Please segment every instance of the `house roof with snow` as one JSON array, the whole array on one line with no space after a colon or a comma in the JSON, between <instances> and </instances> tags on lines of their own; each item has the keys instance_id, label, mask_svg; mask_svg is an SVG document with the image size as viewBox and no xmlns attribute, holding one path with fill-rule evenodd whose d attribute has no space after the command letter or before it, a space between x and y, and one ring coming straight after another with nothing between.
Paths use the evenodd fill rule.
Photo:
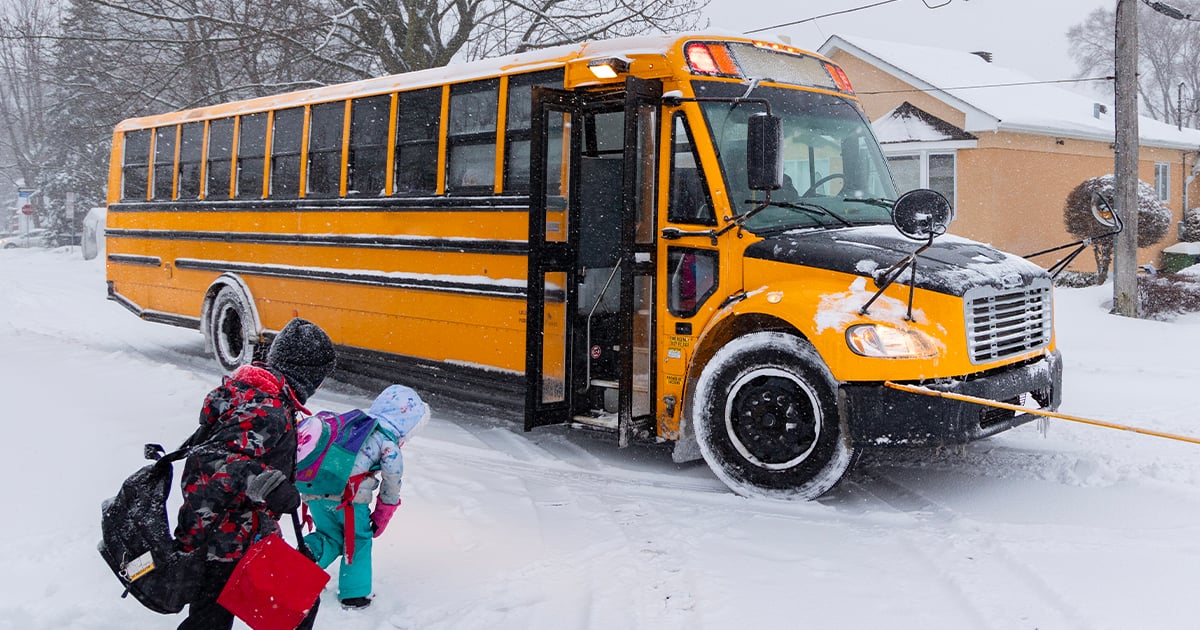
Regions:
<instances>
[{"instance_id":1,"label":"house roof with snow","mask_svg":"<svg viewBox=\"0 0 1200 630\"><path fill-rule=\"evenodd\" d=\"M976 136L905 101L901 104L872 123L873 128L880 143L887 144L910 142L934 142L976 140Z\"/></svg>"},{"instance_id":2,"label":"house roof with snow","mask_svg":"<svg viewBox=\"0 0 1200 630\"><path fill-rule=\"evenodd\" d=\"M989 131L1002 131L1048 135L1109 142L1114 140L1115 121L1112 112L1101 112L1094 99L1042 81L1025 73L991 63L978 54L835 34L823 44L819 52L828 57L841 50L875 66L965 114L964 131L976 134ZM1139 135L1141 144L1163 148L1190 150L1200 149L1200 130L1182 129L1144 116L1139 118Z\"/></svg>"}]
</instances>

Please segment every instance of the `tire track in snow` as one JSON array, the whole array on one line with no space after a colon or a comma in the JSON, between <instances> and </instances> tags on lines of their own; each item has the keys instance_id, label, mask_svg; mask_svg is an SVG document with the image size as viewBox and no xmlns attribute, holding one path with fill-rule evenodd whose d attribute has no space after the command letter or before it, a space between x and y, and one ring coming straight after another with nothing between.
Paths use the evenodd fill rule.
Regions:
<instances>
[{"instance_id":1,"label":"tire track in snow","mask_svg":"<svg viewBox=\"0 0 1200 630\"><path fill-rule=\"evenodd\" d=\"M845 480L894 510L914 516L920 525L899 534L909 551L932 570L954 598L975 623L975 627L1002 630L1013 627L1090 629L1098 626L1030 566L1017 558L998 536L978 522L895 481L869 471L861 471L855 476L862 480Z\"/></svg>"}]
</instances>

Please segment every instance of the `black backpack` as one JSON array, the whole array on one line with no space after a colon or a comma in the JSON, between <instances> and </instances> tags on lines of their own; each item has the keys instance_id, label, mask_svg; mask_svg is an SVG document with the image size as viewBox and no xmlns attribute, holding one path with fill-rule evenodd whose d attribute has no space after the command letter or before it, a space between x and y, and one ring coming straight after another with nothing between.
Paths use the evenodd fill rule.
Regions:
<instances>
[{"instance_id":1,"label":"black backpack","mask_svg":"<svg viewBox=\"0 0 1200 630\"><path fill-rule=\"evenodd\" d=\"M148 609L164 614L177 614L191 601L202 578L207 551L205 547L186 553L181 551L171 534L166 505L173 481L173 462L186 457L201 432L200 430L176 451L163 455L163 448L156 444L146 444L145 458L157 461L142 468L126 479L116 495L102 503L102 539L98 546L100 554L125 588L122 597L131 594Z\"/></svg>"}]
</instances>

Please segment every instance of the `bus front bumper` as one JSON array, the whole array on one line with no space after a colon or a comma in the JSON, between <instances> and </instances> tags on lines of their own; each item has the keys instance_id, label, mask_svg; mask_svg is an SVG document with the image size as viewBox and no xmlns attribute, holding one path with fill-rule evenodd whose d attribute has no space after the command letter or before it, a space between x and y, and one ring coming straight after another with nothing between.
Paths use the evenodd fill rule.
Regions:
<instances>
[{"instance_id":1,"label":"bus front bumper","mask_svg":"<svg viewBox=\"0 0 1200 630\"><path fill-rule=\"evenodd\" d=\"M840 413L856 446L915 445L935 446L966 443L989 436L1028 422L1038 416L966 402L894 390L880 383L864 384L842 384L839 393ZM959 394L1013 404L1024 404L1031 398L1046 409L1057 409L1061 401L1062 368L1060 354L1057 350L1036 361L986 372L970 378L908 383L934 390Z\"/></svg>"}]
</instances>

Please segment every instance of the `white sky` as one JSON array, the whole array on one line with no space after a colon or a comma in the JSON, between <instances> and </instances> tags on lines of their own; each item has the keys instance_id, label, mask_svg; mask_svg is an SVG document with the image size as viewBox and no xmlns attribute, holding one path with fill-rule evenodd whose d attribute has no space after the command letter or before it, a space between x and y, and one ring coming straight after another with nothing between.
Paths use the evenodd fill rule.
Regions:
<instances>
[{"instance_id":1,"label":"white sky","mask_svg":"<svg viewBox=\"0 0 1200 630\"><path fill-rule=\"evenodd\" d=\"M1021 70L1037 78L1049 80L1074 77L1075 67L1068 54L1066 32L1071 26L1081 23L1091 11L1099 8L1112 9L1118 0L954 0L939 9L928 9L922 0L901 0L890 4L760 33L765 38L789 37L794 46L815 51L832 34L856 35L883 40L932 46L967 51L987 50L993 53L996 64ZM705 12L713 27L740 32L873 4L880 0L825 0L818 2L781 3L774 0L712 0ZM945 0L927 0L933 5Z\"/></svg>"}]
</instances>

